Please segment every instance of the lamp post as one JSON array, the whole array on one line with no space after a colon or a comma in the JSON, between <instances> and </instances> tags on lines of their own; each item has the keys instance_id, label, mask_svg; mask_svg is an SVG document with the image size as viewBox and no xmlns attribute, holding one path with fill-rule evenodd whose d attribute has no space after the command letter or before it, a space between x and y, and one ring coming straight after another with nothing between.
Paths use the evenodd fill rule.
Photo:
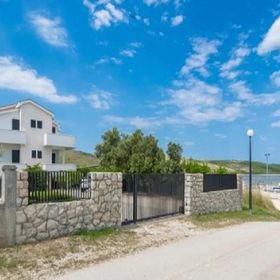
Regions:
<instances>
[{"instance_id":1,"label":"lamp post","mask_svg":"<svg viewBox=\"0 0 280 280\"><path fill-rule=\"evenodd\" d=\"M252 129L248 129L247 131L247 135L249 138L249 212L252 213L252 138L254 134L254 131Z\"/></svg>"},{"instance_id":2,"label":"lamp post","mask_svg":"<svg viewBox=\"0 0 280 280\"><path fill-rule=\"evenodd\" d=\"M268 191L268 159L270 155L270 153L265 153L266 161L266 191Z\"/></svg>"}]
</instances>

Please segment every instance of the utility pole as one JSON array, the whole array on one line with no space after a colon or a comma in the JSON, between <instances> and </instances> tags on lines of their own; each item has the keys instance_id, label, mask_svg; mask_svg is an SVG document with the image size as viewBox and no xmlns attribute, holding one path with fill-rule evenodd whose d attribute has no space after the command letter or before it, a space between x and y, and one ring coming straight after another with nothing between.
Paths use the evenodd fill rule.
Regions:
<instances>
[{"instance_id":1,"label":"utility pole","mask_svg":"<svg viewBox=\"0 0 280 280\"><path fill-rule=\"evenodd\" d=\"M270 154L271 153L265 153L266 161L266 191L268 191L268 164L269 166L268 161Z\"/></svg>"}]
</instances>

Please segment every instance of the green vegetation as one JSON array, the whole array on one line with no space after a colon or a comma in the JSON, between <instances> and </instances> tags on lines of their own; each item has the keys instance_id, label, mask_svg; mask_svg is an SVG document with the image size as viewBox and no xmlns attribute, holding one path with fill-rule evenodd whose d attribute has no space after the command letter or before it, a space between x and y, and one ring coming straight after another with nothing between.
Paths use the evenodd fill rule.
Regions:
<instances>
[{"instance_id":1,"label":"green vegetation","mask_svg":"<svg viewBox=\"0 0 280 280\"><path fill-rule=\"evenodd\" d=\"M199 215L193 215L191 218L192 222L197 225L208 228L217 227L222 227L227 225L240 223L244 222L255 221L280 221L280 213L273 205L270 199L261 195L261 193L256 190L253 194L253 209L252 214L249 213L248 206L248 192L245 192L243 196L243 211L229 212L218 213Z\"/></svg>"},{"instance_id":2,"label":"green vegetation","mask_svg":"<svg viewBox=\"0 0 280 280\"><path fill-rule=\"evenodd\" d=\"M37 203L41 201L53 201L51 202L60 201L70 201L74 199L69 195L65 193L61 193L64 191L62 190L51 190L50 192L43 190L39 191L34 191L30 193L29 199L29 203Z\"/></svg>"},{"instance_id":3,"label":"green vegetation","mask_svg":"<svg viewBox=\"0 0 280 280\"><path fill-rule=\"evenodd\" d=\"M170 142L168 145L167 153L168 157L166 157L164 151L159 147L157 139L152 135L144 135L141 130L137 130L131 134L122 134L115 128L104 133L101 144L96 145L96 156L100 161L101 168L107 171L117 171L127 173L173 173L182 172L182 147L178 144Z\"/></svg>"},{"instance_id":4,"label":"green vegetation","mask_svg":"<svg viewBox=\"0 0 280 280\"><path fill-rule=\"evenodd\" d=\"M75 164L79 167L94 167L99 165L99 161L93 154L87 153L81 151L73 150L68 150L66 151L65 152L65 163L71 163Z\"/></svg>"},{"instance_id":5,"label":"green vegetation","mask_svg":"<svg viewBox=\"0 0 280 280\"><path fill-rule=\"evenodd\" d=\"M211 170L209 166L204 163L201 163L197 161L190 159L192 160L185 161L183 164L183 168L186 173L201 173L206 174L211 173Z\"/></svg>"},{"instance_id":6,"label":"green vegetation","mask_svg":"<svg viewBox=\"0 0 280 280\"><path fill-rule=\"evenodd\" d=\"M38 164L32 165L31 165L26 164L26 166L25 171L30 172L37 172L42 171L42 168L39 163Z\"/></svg>"},{"instance_id":7,"label":"green vegetation","mask_svg":"<svg viewBox=\"0 0 280 280\"><path fill-rule=\"evenodd\" d=\"M78 237L84 241L94 242L95 241L98 239L99 239L112 236L117 234L121 231L113 228L107 228L96 231L92 231L84 229L81 230L75 233L73 237L75 238Z\"/></svg>"},{"instance_id":8,"label":"green vegetation","mask_svg":"<svg viewBox=\"0 0 280 280\"><path fill-rule=\"evenodd\" d=\"M243 173L248 173L248 161L230 160L209 160L211 161L206 161L207 163L211 168L211 169L215 169L219 166L224 166L230 172L234 172L242 174ZM258 162L253 160L252 165L253 173L256 174L265 174L266 172L266 163ZM280 172L280 164L269 164L269 173L272 174L279 174Z\"/></svg>"}]
</instances>

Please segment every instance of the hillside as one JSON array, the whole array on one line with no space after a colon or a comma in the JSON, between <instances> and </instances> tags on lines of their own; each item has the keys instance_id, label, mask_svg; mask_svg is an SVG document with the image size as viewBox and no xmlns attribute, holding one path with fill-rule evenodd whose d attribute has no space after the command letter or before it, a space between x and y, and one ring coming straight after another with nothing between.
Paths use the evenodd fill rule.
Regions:
<instances>
[{"instance_id":1,"label":"hillside","mask_svg":"<svg viewBox=\"0 0 280 280\"><path fill-rule=\"evenodd\" d=\"M69 151L65 151L65 163L73 163L77 165L79 167L88 167L97 166L99 163L98 159L92 154L76 150L67 150Z\"/></svg>"},{"instance_id":2,"label":"hillside","mask_svg":"<svg viewBox=\"0 0 280 280\"><path fill-rule=\"evenodd\" d=\"M225 167L230 171L234 171L238 173L248 173L248 161L228 160L211 160L205 162L212 168L210 169L215 169L219 166L223 166ZM262 174L266 173L266 164L262 162L253 161L252 164L253 173L258 174ZM280 164L269 164L269 173L272 174L280 174Z\"/></svg>"}]
</instances>

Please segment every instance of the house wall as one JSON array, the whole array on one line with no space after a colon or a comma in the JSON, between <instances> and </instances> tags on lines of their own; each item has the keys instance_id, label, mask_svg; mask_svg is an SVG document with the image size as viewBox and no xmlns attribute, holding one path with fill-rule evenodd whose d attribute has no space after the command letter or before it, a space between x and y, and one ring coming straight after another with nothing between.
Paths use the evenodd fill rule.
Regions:
<instances>
[{"instance_id":1,"label":"house wall","mask_svg":"<svg viewBox=\"0 0 280 280\"><path fill-rule=\"evenodd\" d=\"M0 113L0 129L3 129L12 130L12 119L19 119L19 111L15 111L13 112L5 112Z\"/></svg>"},{"instance_id":2,"label":"house wall","mask_svg":"<svg viewBox=\"0 0 280 280\"><path fill-rule=\"evenodd\" d=\"M192 214L203 214L208 213L223 212L238 211L242 210L242 177L239 175L237 175L237 189L215 191L209 192L203 192L203 174L185 174L185 214L189 215Z\"/></svg>"},{"instance_id":3,"label":"house wall","mask_svg":"<svg viewBox=\"0 0 280 280\"><path fill-rule=\"evenodd\" d=\"M32 104L28 103L22 105L20 109L21 123L21 130L26 132L27 138L27 145L21 147L21 163L32 165L40 163L51 164L51 159L52 147L44 147L44 133L52 133L52 128L53 120L51 115L43 111L37 107ZM35 128L31 128L30 121L31 123L31 119L43 121L43 129ZM32 150L42 150L42 159L33 159L31 155Z\"/></svg>"}]
</instances>

